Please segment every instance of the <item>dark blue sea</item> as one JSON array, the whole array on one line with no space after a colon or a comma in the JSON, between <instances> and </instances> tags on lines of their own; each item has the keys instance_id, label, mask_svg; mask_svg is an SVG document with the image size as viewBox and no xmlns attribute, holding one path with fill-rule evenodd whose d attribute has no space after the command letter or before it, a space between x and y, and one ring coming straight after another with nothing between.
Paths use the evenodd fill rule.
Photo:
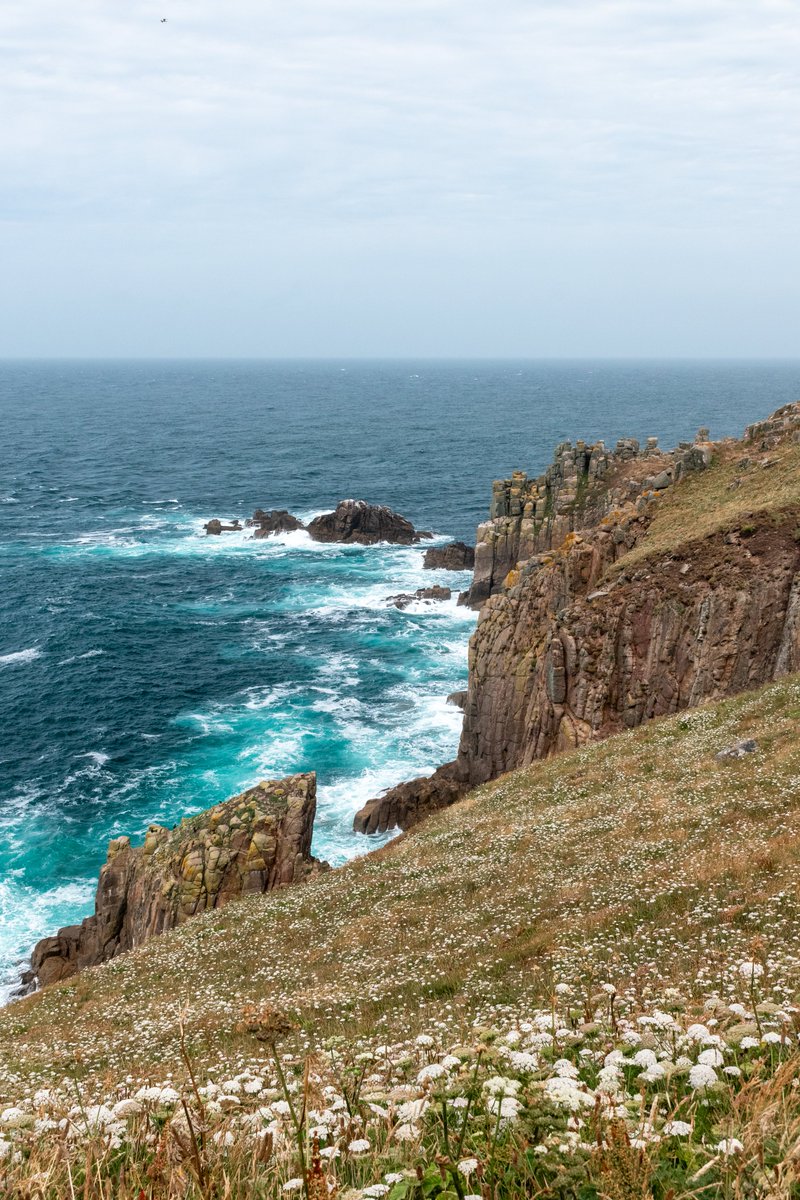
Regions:
<instances>
[{"instance_id":1,"label":"dark blue sea","mask_svg":"<svg viewBox=\"0 0 800 1200\"><path fill-rule=\"evenodd\" d=\"M202 524L211 517L247 517L255 507L284 507L306 518L349 496L388 504L443 540L472 538L487 513L492 479L519 467L538 474L561 439L657 435L667 448L708 424L714 436L730 435L800 394L799 363L313 362L5 362L0 371L0 980L12 980L35 939L89 913L107 840L124 832L139 837L151 821L173 823L264 778L315 768L320 781L315 851L337 864L375 844L351 834L351 815L371 794L448 760L457 745L461 715L444 698L464 683L473 614L452 604L398 611L384 598L432 582L419 548L319 546L300 533L258 543L241 534L207 539ZM437 576L457 590L468 582L463 575Z\"/></svg>"}]
</instances>

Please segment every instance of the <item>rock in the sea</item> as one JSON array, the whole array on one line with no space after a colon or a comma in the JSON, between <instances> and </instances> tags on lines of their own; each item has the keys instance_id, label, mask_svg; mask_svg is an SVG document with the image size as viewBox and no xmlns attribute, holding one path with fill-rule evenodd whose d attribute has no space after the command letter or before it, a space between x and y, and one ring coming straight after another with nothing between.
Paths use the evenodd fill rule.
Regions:
<instances>
[{"instance_id":1,"label":"rock in the sea","mask_svg":"<svg viewBox=\"0 0 800 1200\"><path fill-rule=\"evenodd\" d=\"M387 598L387 602L391 602L396 608L405 609L412 603L420 600L441 602L451 598L452 592L450 588L437 585L429 588L419 588L414 593L393 595Z\"/></svg>"},{"instance_id":2,"label":"rock in the sea","mask_svg":"<svg viewBox=\"0 0 800 1200\"><path fill-rule=\"evenodd\" d=\"M399 544L412 544L418 541L421 535L415 530L411 522L385 506L369 504L362 500L344 500L339 503L334 512L321 515L310 522L306 530L314 540L321 542L351 543L369 545L384 542Z\"/></svg>"},{"instance_id":3,"label":"rock in the sea","mask_svg":"<svg viewBox=\"0 0 800 1200\"><path fill-rule=\"evenodd\" d=\"M363 834L372 834L398 827L404 830L417 823L429 814L453 803L462 797L466 790L466 783L459 778L453 763L440 767L431 777L420 777L387 790L383 795L370 800L356 813L353 824L354 831Z\"/></svg>"},{"instance_id":4,"label":"rock in the sea","mask_svg":"<svg viewBox=\"0 0 800 1200\"><path fill-rule=\"evenodd\" d=\"M204 527L206 534L217 536L227 532L238 532L242 530L242 526L238 519L234 519L229 523L225 523L219 519L215 518L206 523Z\"/></svg>"},{"instance_id":5,"label":"rock in the sea","mask_svg":"<svg viewBox=\"0 0 800 1200\"><path fill-rule=\"evenodd\" d=\"M458 541L439 547L431 547L426 551L423 564L424 569L440 569L456 571L469 570L473 569L475 562L475 552L473 547L469 546L463 542Z\"/></svg>"},{"instance_id":6,"label":"rock in the sea","mask_svg":"<svg viewBox=\"0 0 800 1200\"><path fill-rule=\"evenodd\" d=\"M286 510L273 510L265 511L257 508L253 517L246 522L249 527L255 527L254 538L258 539L287 532L292 532L306 528L301 521Z\"/></svg>"},{"instance_id":7,"label":"rock in the sea","mask_svg":"<svg viewBox=\"0 0 800 1200\"><path fill-rule=\"evenodd\" d=\"M31 958L31 972L42 986L68 977L83 968L104 962L210 908L218 908L243 895L266 892L301 881L324 866L311 856L311 843L316 804L316 777L312 772L263 783L169 829L155 824L150 827L143 846L132 848L127 836L112 840L99 878L94 915L37 943Z\"/></svg>"}]
</instances>

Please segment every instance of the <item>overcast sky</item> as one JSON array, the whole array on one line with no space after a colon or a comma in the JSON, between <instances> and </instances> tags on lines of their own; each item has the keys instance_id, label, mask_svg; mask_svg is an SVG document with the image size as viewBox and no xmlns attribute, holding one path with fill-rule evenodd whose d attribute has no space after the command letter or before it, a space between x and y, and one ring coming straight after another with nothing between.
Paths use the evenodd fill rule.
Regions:
<instances>
[{"instance_id":1,"label":"overcast sky","mask_svg":"<svg viewBox=\"0 0 800 1200\"><path fill-rule=\"evenodd\" d=\"M798 355L800 278L800 0L295 0L8 0L0 9L0 355L497 356Z\"/></svg>"}]
</instances>

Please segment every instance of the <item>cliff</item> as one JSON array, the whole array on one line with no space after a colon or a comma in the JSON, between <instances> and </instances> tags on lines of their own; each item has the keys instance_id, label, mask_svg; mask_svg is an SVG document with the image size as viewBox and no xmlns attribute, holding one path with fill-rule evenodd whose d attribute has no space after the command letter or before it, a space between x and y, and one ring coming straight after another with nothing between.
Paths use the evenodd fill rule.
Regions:
<instances>
[{"instance_id":1,"label":"cliff","mask_svg":"<svg viewBox=\"0 0 800 1200\"><path fill-rule=\"evenodd\" d=\"M539 759L709 700L728 696L800 669L800 404L793 404L747 430L743 440L710 443L704 429L696 442L663 455L651 440L642 453L635 442L621 442L612 455L603 446L561 445L548 472L533 483L520 473L494 486L491 521L479 528L472 597L486 597L470 647L468 687L458 756L429 779L415 780L369 802L355 817L354 827L361 832L410 825L437 806L445 806L476 785Z\"/></svg>"},{"instance_id":2,"label":"cliff","mask_svg":"<svg viewBox=\"0 0 800 1200\"><path fill-rule=\"evenodd\" d=\"M208 909L218 908L239 897L270 891L300 881L321 865L310 854L316 803L316 776L307 773L272 782L265 782L170 829L151 824L142 847L133 848L127 836L112 840L99 878L94 915L39 942L32 953L31 975L43 986L122 953Z\"/></svg>"}]
</instances>

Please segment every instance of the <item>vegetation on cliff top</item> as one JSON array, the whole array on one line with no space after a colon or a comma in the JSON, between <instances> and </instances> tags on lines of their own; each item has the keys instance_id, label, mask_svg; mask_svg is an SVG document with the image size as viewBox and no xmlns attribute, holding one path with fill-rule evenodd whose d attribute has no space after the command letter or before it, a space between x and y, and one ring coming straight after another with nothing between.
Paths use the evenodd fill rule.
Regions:
<instances>
[{"instance_id":1,"label":"vegetation on cliff top","mask_svg":"<svg viewBox=\"0 0 800 1200\"><path fill-rule=\"evenodd\" d=\"M800 1102L797 1038L800 953L800 741L800 681L794 678L749 695L679 715L503 777L384 849L308 884L213 911L121 958L12 1006L0 1015L0 1179L9 1195L126 1197L327 1195L331 1184L341 1197L563 1197L796 1196ZM717 752L744 737L758 740L756 752L720 761ZM315 1130L321 1150L313 1171Z\"/></svg>"}]
</instances>

